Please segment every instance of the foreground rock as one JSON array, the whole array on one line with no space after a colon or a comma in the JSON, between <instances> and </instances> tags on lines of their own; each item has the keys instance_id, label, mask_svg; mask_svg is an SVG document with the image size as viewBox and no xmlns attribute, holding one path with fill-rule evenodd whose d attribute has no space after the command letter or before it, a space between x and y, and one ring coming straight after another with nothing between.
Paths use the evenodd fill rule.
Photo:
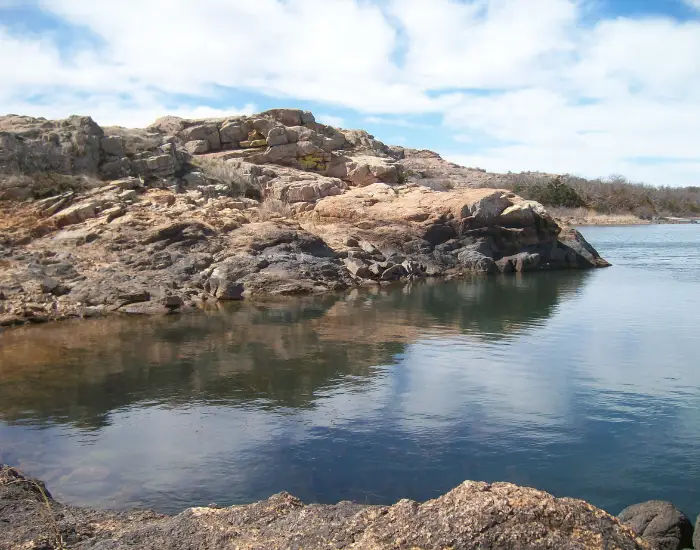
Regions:
<instances>
[{"instance_id":1,"label":"foreground rock","mask_svg":"<svg viewBox=\"0 0 700 550\"><path fill-rule=\"evenodd\" d=\"M630 506L621 511L618 515L618 519L647 541L655 548L662 550L680 550L692 547L693 527L688 518L670 502L666 501L652 500Z\"/></svg>"},{"instance_id":2,"label":"foreground rock","mask_svg":"<svg viewBox=\"0 0 700 550\"><path fill-rule=\"evenodd\" d=\"M491 183L490 174L448 163L434 153L387 146L363 131L338 129L317 123L311 113L279 108L249 117L197 120L164 117L145 129L102 128L86 116L57 121L10 115L0 121L0 326L116 312L135 314L171 313L254 295L328 292L358 285L383 284L420 277L598 267L608 265L579 233L556 222L539 203L522 199L507 191L482 187Z\"/></svg>"},{"instance_id":3,"label":"foreground rock","mask_svg":"<svg viewBox=\"0 0 700 550\"><path fill-rule=\"evenodd\" d=\"M488 483L467 481L439 498L421 504L403 499L392 506L370 506L344 502L333 505L306 504L285 492L256 503L226 508L190 508L173 517L146 511L116 512L95 511L66 506L54 501L41 483L27 478L15 469L3 466L0 473L0 548L32 548L117 549L128 548L153 549L306 549L474 549L490 548L509 549L652 549L649 545L608 514L580 500L554 497L544 492L507 483Z\"/></svg>"}]
</instances>

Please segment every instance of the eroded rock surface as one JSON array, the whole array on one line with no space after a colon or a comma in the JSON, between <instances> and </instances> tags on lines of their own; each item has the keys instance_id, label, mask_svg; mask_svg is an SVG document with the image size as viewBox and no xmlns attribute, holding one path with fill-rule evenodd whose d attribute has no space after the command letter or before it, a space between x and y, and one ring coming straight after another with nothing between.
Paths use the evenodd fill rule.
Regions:
<instances>
[{"instance_id":1,"label":"eroded rock surface","mask_svg":"<svg viewBox=\"0 0 700 550\"><path fill-rule=\"evenodd\" d=\"M636 550L654 548L613 517L581 500L554 497L548 493L507 483L465 482L441 497L421 503L404 499L391 506L370 506L344 502L333 505L305 504L291 494L281 493L256 503L225 508L190 508L172 517L147 511L110 512L90 510L66 506L55 501L40 482L29 479L13 468L2 466L0 473L0 548L56 548L117 550L122 548L161 549L304 549L480 549L487 548L533 550L605 549Z\"/></svg>"},{"instance_id":2,"label":"eroded rock surface","mask_svg":"<svg viewBox=\"0 0 700 550\"><path fill-rule=\"evenodd\" d=\"M281 294L338 290L354 285L382 284L425 276L455 276L467 272L495 273L595 267L607 265L577 231L562 226L539 204L497 188L482 188L496 176L446 162L435 153L387 146L362 130L343 130L317 123L311 113L290 109L277 109L251 116L201 120L164 117L145 129L102 128L86 116L57 121L10 115L0 120L0 326L116 311L128 313L171 313L201 306L208 301L238 299L257 294Z\"/></svg>"}]
</instances>

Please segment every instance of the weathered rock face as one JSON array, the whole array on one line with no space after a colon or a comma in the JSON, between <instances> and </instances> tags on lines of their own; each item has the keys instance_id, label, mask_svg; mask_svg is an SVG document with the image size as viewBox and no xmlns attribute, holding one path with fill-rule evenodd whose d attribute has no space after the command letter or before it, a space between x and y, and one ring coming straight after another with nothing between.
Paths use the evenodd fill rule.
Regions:
<instances>
[{"instance_id":1,"label":"weathered rock face","mask_svg":"<svg viewBox=\"0 0 700 550\"><path fill-rule=\"evenodd\" d=\"M482 188L486 174L446 162L435 153L386 146L362 130L340 130L316 123L311 113L290 109L277 109L254 115L205 120L164 117L145 129L101 128L86 116L57 121L15 116L0 117L0 272L0 325L100 314L112 311L131 313L170 313L203 306L207 302L271 293L324 292L361 284L380 284L426 276L455 276L465 272L493 273L593 267L608 265L575 230L562 227L539 204L498 189Z\"/></svg>"},{"instance_id":2,"label":"weathered rock face","mask_svg":"<svg viewBox=\"0 0 700 550\"><path fill-rule=\"evenodd\" d=\"M653 547L662 550L682 550L691 546L693 537L693 527L688 518L670 502L664 501L652 500L627 507L618 514L618 519L649 543Z\"/></svg>"},{"instance_id":3,"label":"weathered rock face","mask_svg":"<svg viewBox=\"0 0 700 550\"><path fill-rule=\"evenodd\" d=\"M539 204L523 200L509 192L500 190L463 188L441 193L418 185L392 186L384 184L372 184L362 188L356 188L337 196L324 198L317 203L307 227L317 233L336 250L343 250L352 258L360 257L368 269L355 270L355 278L387 280L383 271L408 260L413 263L412 274L430 274L469 271L492 273L606 265L575 230L567 230L561 237L562 229ZM347 246L347 236L370 246ZM394 270L401 278L409 275L408 271ZM374 263L378 264L378 269L371 268Z\"/></svg>"},{"instance_id":4,"label":"weathered rock face","mask_svg":"<svg viewBox=\"0 0 700 550\"><path fill-rule=\"evenodd\" d=\"M404 499L391 506L370 506L343 502L333 505L306 504L285 492L256 503L226 508L190 508L175 516L166 516L147 511L129 512L104 512L65 506L55 501L41 483L27 478L15 469L3 466L0 473L0 548L68 548L117 550L122 548L217 549L223 548L252 549L425 549L480 549L487 548L532 550L603 549L636 550L654 548L608 514L580 500L554 497L544 492L507 483L488 483L467 481L441 497L421 504Z\"/></svg>"},{"instance_id":5,"label":"weathered rock face","mask_svg":"<svg viewBox=\"0 0 700 550\"><path fill-rule=\"evenodd\" d=\"M40 172L47 172L97 174L100 160L101 142L105 132L89 117L74 116L60 121L51 121L23 116L9 115L0 117L0 173L17 173L30 174Z\"/></svg>"}]
</instances>

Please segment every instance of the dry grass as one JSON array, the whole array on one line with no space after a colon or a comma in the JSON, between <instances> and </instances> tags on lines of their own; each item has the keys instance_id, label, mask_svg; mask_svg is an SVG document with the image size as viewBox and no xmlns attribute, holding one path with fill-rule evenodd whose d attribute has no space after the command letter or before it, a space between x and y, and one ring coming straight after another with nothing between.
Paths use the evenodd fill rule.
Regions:
<instances>
[{"instance_id":1,"label":"dry grass","mask_svg":"<svg viewBox=\"0 0 700 550\"><path fill-rule=\"evenodd\" d=\"M64 541L57 522L56 521L50 501L42 485L31 479L18 479L9 483L25 483L29 484L38 490L42 498L45 509L47 519L51 527L54 540L53 541L53 547L57 550L68 550Z\"/></svg>"},{"instance_id":2,"label":"dry grass","mask_svg":"<svg viewBox=\"0 0 700 550\"><path fill-rule=\"evenodd\" d=\"M554 207L547 208L551 215L565 223L571 225L638 225L651 223L649 221L628 213L622 213L616 214L612 213L602 213L592 209L582 207L578 208Z\"/></svg>"},{"instance_id":3,"label":"dry grass","mask_svg":"<svg viewBox=\"0 0 700 550\"><path fill-rule=\"evenodd\" d=\"M253 175L244 172L237 163L224 160L214 157L199 156L192 159L192 164L199 168L206 177L229 186L233 196L253 196L253 198L260 195L260 188Z\"/></svg>"},{"instance_id":4,"label":"dry grass","mask_svg":"<svg viewBox=\"0 0 700 550\"><path fill-rule=\"evenodd\" d=\"M38 199L58 195L68 191L80 192L104 185L103 181L91 176L83 175L69 175L52 172L38 172L30 175L17 173L0 175L0 197L8 193L11 198L14 190L22 192L17 194L17 199Z\"/></svg>"},{"instance_id":5,"label":"dry grass","mask_svg":"<svg viewBox=\"0 0 700 550\"><path fill-rule=\"evenodd\" d=\"M684 217L700 217L700 187L658 187L631 182L621 176L612 176L602 179L587 179L569 175L560 176L536 172L525 172L517 174L504 174L500 177L497 185L511 190L525 198L538 201L548 207L584 208L602 215L623 215L650 220L657 217L673 216ZM488 186L494 186L491 181Z\"/></svg>"},{"instance_id":6,"label":"dry grass","mask_svg":"<svg viewBox=\"0 0 700 550\"><path fill-rule=\"evenodd\" d=\"M259 208L259 219L262 221L267 221L271 219L280 217L285 218L292 216L292 210L289 204L277 199L270 198L266 198L261 204Z\"/></svg>"}]
</instances>

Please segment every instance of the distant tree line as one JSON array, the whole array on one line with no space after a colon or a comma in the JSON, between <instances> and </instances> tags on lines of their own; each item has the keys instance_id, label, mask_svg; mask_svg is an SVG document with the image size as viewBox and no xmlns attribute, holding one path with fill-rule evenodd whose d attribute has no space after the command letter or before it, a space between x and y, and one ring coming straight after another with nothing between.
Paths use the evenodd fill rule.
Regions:
<instances>
[{"instance_id":1,"label":"distant tree line","mask_svg":"<svg viewBox=\"0 0 700 550\"><path fill-rule=\"evenodd\" d=\"M630 213L645 219L667 216L688 217L700 216L700 187L696 186L681 187L655 186L630 182L622 176L616 175L603 179L588 179L567 175L562 176L533 172L526 172L517 174L505 174L500 184L527 199L535 200L547 206L577 208L583 207L590 208L602 213Z\"/></svg>"}]
</instances>

